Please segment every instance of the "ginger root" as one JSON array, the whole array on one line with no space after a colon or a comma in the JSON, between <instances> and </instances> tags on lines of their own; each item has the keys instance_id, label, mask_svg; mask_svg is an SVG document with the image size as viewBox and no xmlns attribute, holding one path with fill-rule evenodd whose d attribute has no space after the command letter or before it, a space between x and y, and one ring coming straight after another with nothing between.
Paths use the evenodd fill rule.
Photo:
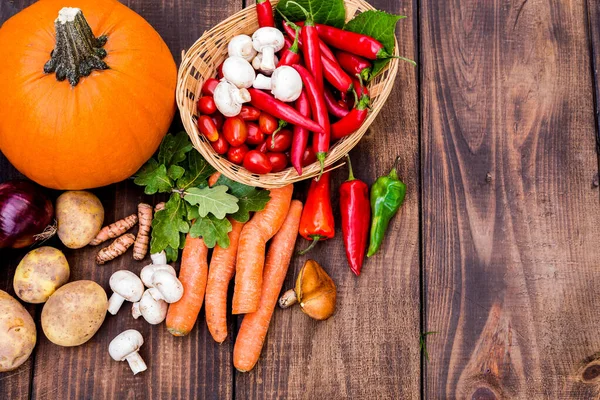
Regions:
<instances>
[{"instance_id":1,"label":"ginger root","mask_svg":"<svg viewBox=\"0 0 600 400\"><path fill-rule=\"evenodd\" d=\"M138 219L137 214L132 214L120 220L102 228L100 232L96 236L89 244L94 246L99 244L109 239L119 237L133 227L137 223Z\"/></svg>"},{"instance_id":2,"label":"ginger root","mask_svg":"<svg viewBox=\"0 0 600 400\"><path fill-rule=\"evenodd\" d=\"M130 233L121 236L112 242L109 246L102 249L98 252L96 259L96 264L102 265L108 262L125 253L129 247L133 244L135 240L135 236Z\"/></svg>"},{"instance_id":3,"label":"ginger root","mask_svg":"<svg viewBox=\"0 0 600 400\"><path fill-rule=\"evenodd\" d=\"M149 238L153 214L153 207L145 203L140 203L138 206L138 213L139 225L137 237L136 236L133 252L133 258L136 260L143 260L146 255L148 250Z\"/></svg>"}]
</instances>

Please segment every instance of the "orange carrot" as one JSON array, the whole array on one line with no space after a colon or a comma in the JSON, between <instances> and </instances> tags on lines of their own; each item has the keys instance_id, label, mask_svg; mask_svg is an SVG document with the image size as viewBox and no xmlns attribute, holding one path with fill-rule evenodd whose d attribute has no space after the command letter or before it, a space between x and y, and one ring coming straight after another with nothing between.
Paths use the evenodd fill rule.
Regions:
<instances>
[{"instance_id":1,"label":"orange carrot","mask_svg":"<svg viewBox=\"0 0 600 400\"><path fill-rule=\"evenodd\" d=\"M233 358L234 365L239 371L244 372L250 371L255 365L260 355L274 309L284 282L290 261L292 257L297 236L302 210L302 205L300 201L294 200L283 225L272 241L266 259L259 307L257 311L244 316L235 344Z\"/></svg>"},{"instance_id":2,"label":"orange carrot","mask_svg":"<svg viewBox=\"0 0 600 400\"><path fill-rule=\"evenodd\" d=\"M242 230L239 241L236 263L236 271L233 301L233 314L239 314L255 312L258 308L261 292L263 270L265 259L265 245L279 230L288 214L294 185L290 184L281 188L271 189L270 194L271 198L263 210L257 212Z\"/></svg>"},{"instance_id":3,"label":"orange carrot","mask_svg":"<svg viewBox=\"0 0 600 400\"><path fill-rule=\"evenodd\" d=\"M210 176L208 180L208 185L211 187L215 185L221 175L221 173L217 171Z\"/></svg>"},{"instance_id":4,"label":"orange carrot","mask_svg":"<svg viewBox=\"0 0 600 400\"><path fill-rule=\"evenodd\" d=\"M216 342L221 343L227 338L227 323L226 319L228 286L235 272L235 266L239 237L244 224L231 219L232 231L228 234L230 242L229 248L224 249L217 245L214 249L211 259L205 297L205 311L208 328L213 338Z\"/></svg>"},{"instance_id":5,"label":"orange carrot","mask_svg":"<svg viewBox=\"0 0 600 400\"><path fill-rule=\"evenodd\" d=\"M184 289L183 297L176 303L170 304L166 319L166 325L169 332L175 336L185 336L192 330L203 303L208 273L208 249L201 238L192 238L188 233L182 255L179 277Z\"/></svg>"}]
</instances>

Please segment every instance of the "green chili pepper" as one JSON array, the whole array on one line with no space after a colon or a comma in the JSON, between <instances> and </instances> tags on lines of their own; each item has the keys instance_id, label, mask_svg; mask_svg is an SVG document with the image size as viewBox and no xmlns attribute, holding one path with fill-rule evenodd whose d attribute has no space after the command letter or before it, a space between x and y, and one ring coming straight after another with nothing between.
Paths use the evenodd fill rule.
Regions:
<instances>
[{"instance_id":1,"label":"green chili pepper","mask_svg":"<svg viewBox=\"0 0 600 400\"><path fill-rule=\"evenodd\" d=\"M371 189L370 196L371 208L373 217L371 225L370 236L370 242L367 256L370 257L378 251L383 241L390 220L397 212L403 203L406 191L406 185L398 178L396 165L388 175L379 177L373 185ZM399 156L394 163L397 164L400 158Z\"/></svg>"}]
</instances>

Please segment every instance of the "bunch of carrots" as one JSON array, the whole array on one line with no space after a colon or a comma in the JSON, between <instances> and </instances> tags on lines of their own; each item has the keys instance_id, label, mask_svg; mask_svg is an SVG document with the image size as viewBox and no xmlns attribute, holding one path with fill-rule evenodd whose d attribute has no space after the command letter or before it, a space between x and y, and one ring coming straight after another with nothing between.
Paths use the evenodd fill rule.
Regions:
<instances>
[{"instance_id":1,"label":"bunch of carrots","mask_svg":"<svg viewBox=\"0 0 600 400\"><path fill-rule=\"evenodd\" d=\"M234 366L241 371L250 371L258 361L274 309L284 282L293 253L299 227L303 206L300 201L292 200L293 184L269 191L271 198L264 209L258 212L245 224L231 220L232 230L229 234L230 244L228 248L215 247L209 264L208 249L201 238L187 237L182 256L179 278L184 288L184 294L180 301L170 305L166 319L167 331L176 336L185 336L191 332L204 302L208 330L216 342L221 343L227 338L227 297L229 284L235 274L235 282L233 302L233 314L245 314L234 348ZM214 184L218 178L218 173L209 179L209 184ZM265 248L270 240L268 253Z\"/></svg>"}]
</instances>

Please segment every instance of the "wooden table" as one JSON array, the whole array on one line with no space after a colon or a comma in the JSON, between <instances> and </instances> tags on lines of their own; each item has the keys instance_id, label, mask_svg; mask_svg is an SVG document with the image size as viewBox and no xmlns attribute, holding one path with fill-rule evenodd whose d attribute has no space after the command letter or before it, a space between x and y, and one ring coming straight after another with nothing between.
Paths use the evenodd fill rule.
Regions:
<instances>
[{"instance_id":1,"label":"wooden table","mask_svg":"<svg viewBox=\"0 0 600 400\"><path fill-rule=\"evenodd\" d=\"M600 196L598 188L597 117L598 82L596 72L600 64L600 2L589 0L446 1L430 0L411 1L373 0L377 8L409 16L397 26L401 54L419 61L416 69L402 62L392 97L353 154L357 175L370 183L389 170L396 154L402 157L400 173L409 188L405 205L391 226L382 252L367 262L358 280L347 269L339 226L336 239L319 246L311 255L329 270L339 288L338 312L329 322L314 322L297 310L276 310L259 364L251 373L236 373L231 362L233 338L218 346L211 340L201 313L198 326L188 338L174 338L163 328L133 320L124 309L117 317L109 317L92 341L76 348L60 348L50 343L40 331L35 354L18 370L0 375L0 399L208 398L355 399L461 398L588 399L600 396ZM130 0L124 2L147 19L165 39L176 59L207 29L245 5L240 1L196 0ZM106 346L116 334L127 328L139 329L147 340L141 352L150 370L134 378L125 364L110 360ZM146 263L134 263L129 255L100 268L94 264L92 248L66 252L72 269L72 279L93 279L108 289L108 277L119 268L138 270ZM132 213L139 201L153 201L129 181L96 190L106 208L106 222ZM12 274L24 251L1 252L0 289L12 291ZM34 0L1 0L1 23ZM0 161L0 181L20 176L3 157ZM438 332L427 337L428 361L420 355L419 338L424 331ZM296 257L285 284L289 287L305 258ZM345 177L342 170L335 175L335 189ZM28 307L38 322L41 307ZM241 319L232 318L229 327L234 332ZM307 185L297 184L298 197Z\"/></svg>"}]
</instances>

